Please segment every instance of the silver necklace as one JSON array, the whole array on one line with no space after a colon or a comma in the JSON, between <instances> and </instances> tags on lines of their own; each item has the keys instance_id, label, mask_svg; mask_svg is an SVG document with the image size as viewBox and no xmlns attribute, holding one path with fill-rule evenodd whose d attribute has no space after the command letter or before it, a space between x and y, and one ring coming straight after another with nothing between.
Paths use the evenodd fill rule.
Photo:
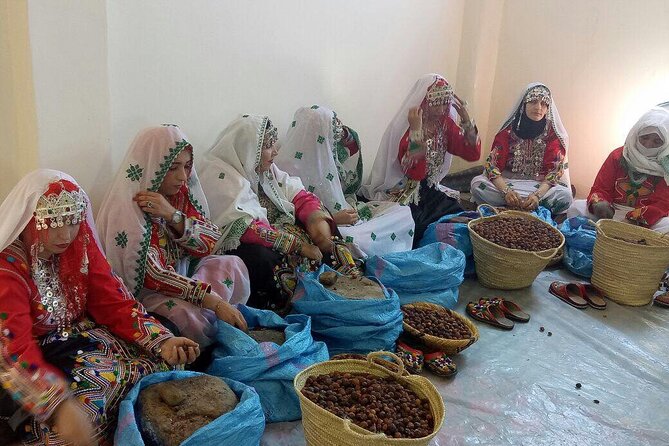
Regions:
<instances>
[{"instance_id":1,"label":"silver necklace","mask_svg":"<svg viewBox=\"0 0 669 446\"><path fill-rule=\"evenodd\" d=\"M67 301L62 291L59 276L59 266L58 257L54 256L53 260L37 259L37 266L34 275L34 279L41 297L41 303L45 309L50 315L59 331L63 337L67 338L69 334L68 329L70 328L72 320L67 307Z\"/></svg>"}]
</instances>

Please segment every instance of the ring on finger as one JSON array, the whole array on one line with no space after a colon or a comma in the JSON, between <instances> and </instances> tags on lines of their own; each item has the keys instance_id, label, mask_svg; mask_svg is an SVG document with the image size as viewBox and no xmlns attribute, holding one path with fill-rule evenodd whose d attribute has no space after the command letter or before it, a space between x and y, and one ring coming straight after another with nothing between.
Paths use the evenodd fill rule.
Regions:
<instances>
[{"instance_id":1,"label":"ring on finger","mask_svg":"<svg viewBox=\"0 0 669 446\"><path fill-rule=\"evenodd\" d=\"M151 208L153 208L153 203L151 201L147 201L146 203L146 207Z\"/></svg>"}]
</instances>

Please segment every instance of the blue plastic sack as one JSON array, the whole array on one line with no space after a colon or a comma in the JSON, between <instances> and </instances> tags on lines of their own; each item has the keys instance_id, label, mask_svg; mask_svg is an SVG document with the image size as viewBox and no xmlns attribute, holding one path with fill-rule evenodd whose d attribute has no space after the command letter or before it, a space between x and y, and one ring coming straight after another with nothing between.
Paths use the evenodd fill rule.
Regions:
<instances>
[{"instance_id":1,"label":"blue plastic sack","mask_svg":"<svg viewBox=\"0 0 669 446\"><path fill-rule=\"evenodd\" d=\"M457 213L444 216L429 225L424 233L423 237L419 243L419 248L433 243L440 242L445 243L463 252L466 258L465 275L472 274L475 272L475 267L473 255L473 251L467 223L455 223L450 221L457 217L464 217L474 219L479 218L479 213L474 211L464 211Z\"/></svg>"},{"instance_id":2,"label":"blue plastic sack","mask_svg":"<svg viewBox=\"0 0 669 446\"><path fill-rule=\"evenodd\" d=\"M347 299L325 288L318 279L321 273L334 270L323 264L317 272L298 273L298 283L293 298L293 312L310 315L312 319L312 332L315 338L326 343L331 354L348 353L366 353L379 350L387 350L394 351L396 341L402 330L402 315L397 294L392 290L384 287L385 299Z\"/></svg>"},{"instance_id":3,"label":"blue plastic sack","mask_svg":"<svg viewBox=\"0 0 669 446\"><path fill-rule=\"evenodd\" d=\"M457 304L458 296L458 289L463 280L465 265L465 253L445 243L434 243L411 251L391 253L380 256L373 256L366 261L366 273L375 277L386 286L393 289L398 295L401 305L419 301L425 301L441 305L448 308L452 308Z\"/></svg>"},{"instance_id":4,"label":"blue plastic sack","mask_svg":"<svg viewBox=\"0 0 669 446\"><path fill-rule=\"evenodd\" d=\"M257 327L275 328L284 331L286 339L282 346L269 342L258 343L245 333L229 324L218 321L216 338L217 342L213 354L213 361L207 370L209 374L232 379L254 387L258 394L268 423L301 419L299 400L293 386L293 378L307 366L330 359L325 343L314 341L311 332L311 321L308 316L299 314L286 316L285 320L272 311L255 309L241 305L239 309L250 328Z\"/></svg>"},{"instance_id":5,"label":"blue plastic sack","mask_svg":"<svg viewBox=\"0 0 669 446\"><path fill-rule=\"evenodd\" d=\"M596 231L587 218L579 216L566 219L559 228L565 238L565 248L564 252L563 263L568 270L577 275L587 278L592 277L593 251L596 235Z\"/></svg>"},{"instance_id":6,"label":"blue plastic sack","mask_svg":"<svg viewBox=\"0 0 669 446\"><path fill-rule=\"evenodd\" d=\"M209 445L224 446L238 446L243 445L258 446L265 427L265 420L258 395L253 388L233 380L223 378L240 400L238 404L234 409L194 432L191 436L182 442L180 446L205 446ZM141 379L130 391L124 400L120 403L118 422L114 438L114 445L133 446L144 446L135 413L135 406L141 390L153 384L204 375L202 373L187 371L171 371L151 374Z\"/></svg>"}]
</instances>

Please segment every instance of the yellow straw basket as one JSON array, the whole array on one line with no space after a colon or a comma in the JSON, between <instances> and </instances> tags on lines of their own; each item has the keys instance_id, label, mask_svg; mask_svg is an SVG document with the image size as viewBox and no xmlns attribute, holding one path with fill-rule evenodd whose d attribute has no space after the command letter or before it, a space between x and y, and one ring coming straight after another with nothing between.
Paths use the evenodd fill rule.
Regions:
<instances>
[{"instance_id":1,"label":"yellow straw basket","mask_svg":"<svg viewBox=\"0 0 669 446\"><path fill-rule=\"evenodd\" d=\"M645 305L651 302L665 271L669 265L669 237L652 230L626 223L607 219L598 221L595 225L597 234L593 252L593 271L591 283L603 292L605 296L620 304L635 306ZM636 244L632 241L646 240L647 245Z\"/></svg>"},{"instance_id":2,"label":"yellow straw basket","mask_svg":"<svg viewBox=\"0 0 669 446\"><path fill-rule=\"evenodd\" d=\"M427 345L449 354L456 354L467 348L479 339L479 332L476 326L467 318L454 311L445 308L439 305L426 302L417 302L409 304L403 305L401 309L410 308L426 308L439 313L449 314L461 320L468 328L472 337L465 339L450 339L433 336L420 331L403 321L404 330L420 340Z\"/></svg>"},{"instance_id":3,"label":"yellow straw basket","mask_svg":"<svg viewBox=\"0 0 669 446\"><path fill-rule=\"evenodd\" d=\"M488 288L508 290L524 288L530 286L538 275L558 253L564 245L565 238L560 231L535 216L525 212L509 210L505 210L496 215L476 219L469 222L468 227L473 250L476 272L480 283ZM540 251L528 251L503 247L484 238L474 231L475 226L485 221L498 219L506 217L518 217L529 220L536 220L558 234L561 241L559 246L551 249Z\"/></svg>"},{"instance_id":4,"label":"yellow straw basket","mask_svg":"<svg viewBox=\"0 0 669 446\"><path fill-rule=\"evenodd\" d=\"M404 368L401 359L392 353L386 352L373 352L368 355L366 361L351 359L328 361L310 366L298 374L294 380L294 387L299 397L302 413L302 420L307 446L371 446L406 445L427 446L432 439L440 429L444 419L445 413L444 403L438 391L429 380L420 376L402 376ZM349 420L343 419L322 408L304 396L301 391L309 377L335 372L368 373L381 377L392 376L396 380L416 393L420 398L424 398L429 401L434 421L434 430L430 435L420 438L389 438L385 434L373 433L356 425ZM373 359L383 356L391 357L398 364L399 372L393 372L382 366L374 363Z\"/></svg>"}]
</instances>

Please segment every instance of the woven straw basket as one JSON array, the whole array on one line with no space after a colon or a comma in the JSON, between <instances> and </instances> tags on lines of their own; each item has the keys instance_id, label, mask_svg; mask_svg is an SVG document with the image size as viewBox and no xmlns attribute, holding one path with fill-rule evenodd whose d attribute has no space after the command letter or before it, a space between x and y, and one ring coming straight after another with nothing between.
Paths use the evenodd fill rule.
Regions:
<instances>
[{"instance_id":1,"label":"woven straw basket","mask_svg":"<svg viewBox=\"0 0 669 446\"><path fill-rule=\"evenodd\" d=\"M598 221L595 225L597 234L593 252L593 273L591 279L591 283L602 291L606 297L620 304L635 306L645 305L651 302L665 271L669 265L669 237L654 231L627 223L607 219ZM641 245L627 241L637 241L643 239L649 245ZM625 240L619 240L613 237L618 237Z\"/></svg>"},{"instance_id":2,"label":"woven straw basket","mask_svg":"<svg viewBox=\"0 0 669 446\"><path fill-rule=\"evenodd\" d=\"M505 210L497 215L475 219L468 223L468 227L473 249L476 271L479 282L484 286L490 288L508 290L524 288L530 286L538 275L558 253L563 246L565 239L560 231L535 216L525 212L509 210ZM514 249L504 247L485 239L473 230L476 225L488 220L493 220L510 216L537 220L558 234L561 241L558 247L537 252Z\"/></svg>"},{"instance_id":3,"label":"woven straw basket","mask_svg":"<svg viewBox=\"0 0 669 446\"><path fill-rule=\"evenodd\" d=\"M403 321L404 330L420 340L425 344L448 354L456 354L467 348L479 339L479 332L476 326L467 318L458 313L443 307L439 305L426 302L418 302L404 305L401 308L426 308L439 313L447 313L459 319L467 326L471 333L471 337L467 339L449 339L433 336L420 331Z\"/></svg>"},{"instance_id":4,"label":"woven straw basket","mask_svg":"<svg viewBox=\"0 0 669 446\"><path fill-rule=\"evenodd\" d=\"M440 429L444 419L445 413L444 403L438 391L428 379L418 376L402 376L403 368L402 360L390 352L373 352L368 355L366 361L349 359L343 360L328 361L310 366L298 374L294 380L294 387L299 397L303 417L302 420L307 446L377 446L396 445L427 446L432 439ZM405 438L397 439L388 437L384 434L376 434L366 430L354 424L349 420L345 420L322 408L304 396L301 391L309 376L327 374L336 371L354 373L368 373L382 377L391 376L416 393L419 397L428 399L431 408L434 421L434 432L428 436L420 438ZM400 369L398 373L392 372L382 366L372 363L373 359L382 356L390 356L397 363Z\"/></svg>"}]
</instances>

